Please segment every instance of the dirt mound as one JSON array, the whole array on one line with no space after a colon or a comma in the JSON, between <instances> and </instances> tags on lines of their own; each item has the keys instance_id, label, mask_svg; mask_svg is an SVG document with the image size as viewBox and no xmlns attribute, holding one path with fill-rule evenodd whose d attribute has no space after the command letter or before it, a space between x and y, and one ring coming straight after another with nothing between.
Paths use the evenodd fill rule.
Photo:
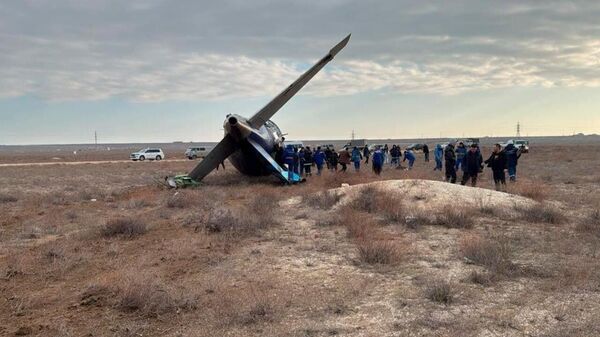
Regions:
<instances>
[{"instance_id":1,"label":"dirt mound","mask_svg":"<svg viewBox=\"0 0 600 337\"><path fill-rule=\"evenodd\" d=\"M412 207L431 208L439 207L450 204L455 204L468 205L476 207L506 207L517 206L524 207L533 205L535 201L521 196L487 189L465 186L438 181L414 179L407 179L405 180L392 180L369 183L337 188L330 191L330 193L338 193L342 195L340 205L344 205L354 199L367 188L374 188L385 193L395 193L405 201L409 201Z\"/></svg>"}]
</instances>

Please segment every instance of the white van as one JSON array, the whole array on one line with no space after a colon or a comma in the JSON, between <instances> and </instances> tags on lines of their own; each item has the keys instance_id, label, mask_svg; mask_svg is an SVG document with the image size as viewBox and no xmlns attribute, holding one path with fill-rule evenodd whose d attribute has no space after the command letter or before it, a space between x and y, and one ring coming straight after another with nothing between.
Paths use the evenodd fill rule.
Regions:
<instances>
[{"instance_id":1,"label":"white van","mask_svg":"<svg viewBox=\"0 0 600 337\"><path fill-rule=\"evenodd\" d=\"M189 159L191 160L199 158L203 158L207 156L210 151L210 148L206 147L189 147L185 152L185 156Z\"/></svg>"}]
</instances>

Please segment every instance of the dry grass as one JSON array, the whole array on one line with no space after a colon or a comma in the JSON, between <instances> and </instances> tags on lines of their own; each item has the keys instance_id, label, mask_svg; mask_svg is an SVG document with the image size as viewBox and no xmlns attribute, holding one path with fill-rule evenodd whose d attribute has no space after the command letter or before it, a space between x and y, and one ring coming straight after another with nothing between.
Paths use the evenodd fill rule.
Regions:
<instances>
[{"instance_id":1,"label":"dry grass","mask_svg":"<svg viewBox=\"0 0 600 337\"><path fill-rule=\"evenodd\" d=\"M341 198L341 194L337 193L334 191L324 191L322 192L314 193L304 196L303 200L309 207L314 208L325 210L329 210L339 202Z\"/></svg>"},{"instance_id":2,"label":"dry grass","mask_svg":"<svg viewBox=\"0 0 600 337\"><path fill-rule=\"evenodd\" d=\"M395 265L401 263L406 258L406 247L397 242L388 240L362 240L357 243L358 254L361 261L368 264L375 265Z\"/></svg>"},{"instance_id":3,"label":"dry grass","mask_svg":"<svg viewBox=\"0 0 600 337\"><path fill-rule=\"evenodd\" d=\"M442 226L447 228L451 228L468 229L473 228L474 224L474 215L472 211L467 209L461 208L461 206L453 206L447 205L440 214L436 215L434 219L429 223L432 225Z\"/></svg>"},{"instance_id":4,"label":"dry grass","mask_svg":"<svg viewBox=\"0 0 600 337\"><path fill-rule=\"evenodd\" d=\"M127 311L135 311L147 316L154 317L176 311L178 309L187 309L191 310L196 308L197 300L193 295L185 294L187 295L179 294L162 283L157 278L137 274L139 275L131 275L122 280L122 284L118 284L118 301L117 306L121 309Z\"/></svg>"},{"instance_id":5,"label":"dry grass","mask_svg":"<svg viewBox=\"0 0 600 337\"><path fill-rule=\"evenodd\" d=\"M0 204L6 203L10 203L17 202L18 200L18 198L14 195L6 193L0 193Z\"/></svg>"},{"instance_id":6,"label":"dry grass","mask_svg":"<svg viewBox=\"0 0 600 337\"><path fill-rule=\"evenodd\" d=\"M589 211L587 215L583 218L577 226L577 230L582 233L591 234L598 237L600 236L600 209L594 209Z\"/></svg>"},{"instance_id":7,"label":"dry grass","mask_svg":"<svg viewBox=\"0 0 600 337\"><path fill-rule=\"evenodd\" d=\"M359 190L357 195L354 199L349 206L353 209L358 211L370 213L374 213L378 210L377 205L377 197L381 194L375 186L367 185Z\"/></svg>"},{"instance_id":8,"label":"dry grass","mask_svg":"<svg viewBox=\"0 0 600 337\"><path fill-rule=\"evenodd\" d=\"M549 193L548 188L544 182L538 181L519 181L512 185L511 186L511 191L516 194L532 199L536 201L541 202L547 199Z\"/></svg>"},{"instance_id":9,"label":"dry grass","mask_svg":"<svg viewBox=\"0 0 600 337\"><path fill-rule=\"evenodd\" d=\"M106 237L111 237L120 236L128 238L132 238L147 233L147 227L145 223L138 219L129 217L121 217L108 220L101 230L102 235Z\"/></svg>"},{"instance_id":10,"label":"dry grass","mask_svg":"<svg viewBox=\"0 0 600 337\"><path fill-rule=\"evenodd\" d=\"M468 261L466 262L472 263L486 267L490 273L497 275L510 276L516 276L518 273L518 267L512 261L513 252L508 239L505 237L494 237L484 238L474 235L468 235L461 240L459 249L462 257Z\"/></svg>"},{"instance_id":11,"label":"dry grass","mask_svg":"<svg viewBox=\"0 0 600 337\"><path fill-rule=\"evenodd\" d=\"M539 223L558 224L566 222L566 217L557 209L553 206L543 203L538 203L532 206L522 208L517 206L517 210L521 213L521 218L526 221L534 223Z\"/></svg>"},{"instance_id":12,"label":"dry grass","mask_svg":"<svg viewBox=\"0 0 600 337\"><path fill-rule=\"evenodd\" d=\"M444 280L436 280L431 282L426 286L425 291L425 297L434 302L443 304L448 305L452 303L454 299L454 295L451 284Z\"/></svg>"}]
</instances>

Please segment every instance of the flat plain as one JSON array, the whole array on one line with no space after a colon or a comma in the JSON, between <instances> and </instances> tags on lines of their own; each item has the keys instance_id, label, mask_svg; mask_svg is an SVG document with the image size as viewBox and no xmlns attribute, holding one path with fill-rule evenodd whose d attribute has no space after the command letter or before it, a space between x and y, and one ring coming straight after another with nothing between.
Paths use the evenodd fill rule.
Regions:
<instances>
[{"instance_id":1,"label":"flat plain","mask_svg":"<svg viewBox=\"0 0 600 337\"><path fill-rule=\"evenodd\" d=\"M482 174L478 188L448 184L419 153L413 171L386 168L381 176L375 176L367 165L358 172L326 172L296 186L280 186L274 177L252 178L241 176L227 163L227 169L213 172L198 189L170 190L157 183L164 176L188 172L194 161L124 162L96 164L0 167L0 335L63 336L571 336L600 336L600 143L576 141L536 144L519 161L517 182L508 185L508 193L494 192L489 168ZM40 151L21 155L10 152L0 152L0 163L48 162L59 156ZM79 161L122 159L129 151L89 151ZM491 149L483 147L484 158Z\"/></svg>"}]
</instances>

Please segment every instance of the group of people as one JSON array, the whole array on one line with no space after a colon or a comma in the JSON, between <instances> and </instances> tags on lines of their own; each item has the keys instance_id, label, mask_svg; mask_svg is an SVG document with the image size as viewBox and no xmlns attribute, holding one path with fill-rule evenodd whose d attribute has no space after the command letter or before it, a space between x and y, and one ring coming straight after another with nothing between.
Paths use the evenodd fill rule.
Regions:
<instances>
[{"instance_id":1,"label":"group of people","mask_svg":"<svg viewBox=\"0 0 600 337\"><path fill-rule=\"evenodd\" d=\"M355 172L360 171L363 160L366 165L371 161L372 169L375 174L380 175L385 164L389 163L392 167L403 169L401 163L408 161L408 170L412 169L416 159L414 152L407 149L403 153L400 146L394 144L390 149L387 144L383 146L377 146L372 150L366 145L361 149L355 146L351 148L345 147L338 151L328 146L323 149L319 146L313 151L310 146L300 147L288 146L284 149L280 148L275 155L277 162L281 165L285 164L288 168L288 172L297 174L301 176L312 176L312 166L316 166L316 175L321 175L324 168L333 171L338 171L338 165L341 172L346 172L349 165L353 165ZM437 144L434 150L435 164L434 170L441 170L445 167L445 180L452 183L457 183L457 172L462 169L463 173L461 184L465 185L470 181L471 186L476 186L479 174L483 172L484 164L491 168L496 189L505 191L506 187L506 179L505 170L508 171L510 181L516 181L516 168L522 151L510 142L504 148L499 144L495 144L493 151L488 159L484 161L479 145L475 143L467 147L462 141L456 145L452 143L445 145ZM426 162L429 162L429 148L425 143L422 148Z\"/></svg>"},{"instance_id":2,"label":"group of people","mask_svg":"<svg viewBox=\"0 0 600 337\"><path fill-rule=\"evenodd\" d=\"M434 170L442 170L442 158L444 161L446 181L453 183L457 182L457 172L460 168L464 173L460 184L464 185L470 180L472 186L476 186L478 175L483 172L484 163L492 170L496 190L506 191L506 177L505 170L508 171L510 181L516 181L516 172L518 161L521 155L521 150L511 143L507 144L504 148L499 144L495 144L493 150L488 159L484 161L478 144L471 144L468 149L463 142L459 142L456 147L451 143L443 147L439 143L436 147L435 152L436 166Z\"/></svg>"}]
</instances>

